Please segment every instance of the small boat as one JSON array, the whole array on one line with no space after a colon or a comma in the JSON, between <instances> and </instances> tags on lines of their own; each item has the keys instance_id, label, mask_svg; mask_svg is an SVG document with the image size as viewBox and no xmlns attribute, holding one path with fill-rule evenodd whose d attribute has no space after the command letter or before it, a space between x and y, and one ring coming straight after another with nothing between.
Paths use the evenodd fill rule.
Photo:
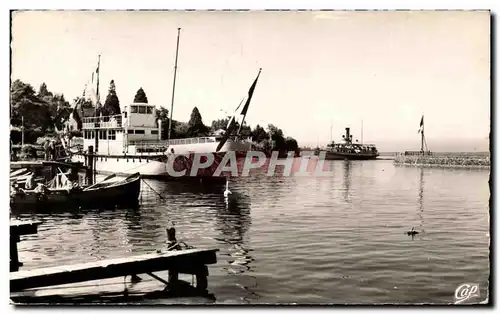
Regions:
<instances>
[{"instance_id":1,"label":"small boat","mask_svg":"<svg viewBox=\"0 0 500 314\"><path fill-rule=\"evenodd\" d=\"M11 173L10 178L11 185L12 184L17 184L19 187L24 189L28 178L30 176L34 173L26 169L20 169ZM44 179L43 177L37 177L33 179L35 184L41 183L45 180Z\"/></svg>"},{"instance_id":2,"label":"small boat","mask_svg":"<svg viewBox=\"0 0 500 314\"><path fill-rule=\"evenodd\" d=\"M107 182L112 176L108 177L103 181L97 184L87 187L72 186L51 188L40 185L34 190L25 190L19 189L11 193L10 204L12 209L21 208L33 208L44 209L54 207L62 206L78 208L101 208L111 206L135 206L138 201L140 190L140 173L136 173L119 181Z\"/></svg>"}]
</instances>

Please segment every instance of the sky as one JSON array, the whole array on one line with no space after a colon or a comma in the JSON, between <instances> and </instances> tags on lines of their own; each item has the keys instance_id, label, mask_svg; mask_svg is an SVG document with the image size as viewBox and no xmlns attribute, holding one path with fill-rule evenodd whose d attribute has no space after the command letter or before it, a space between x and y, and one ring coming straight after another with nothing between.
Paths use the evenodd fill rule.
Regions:
<instances>
[{"instance_id":1,"label":"sky","mask_svg":"<svg viewBox=\"0 0 500 314\"><path fill-rule=\"evenodd\" d=\"M251 126L273 124L298 141L300 145L323 145L332 140L340 140L345 127L350 127L354 138L360 139L363 124L363 141L383 145L388 150L418 149L421 145L418 131L421 115L425 115L425 132L429 149L437 151L442 143L471 142L467 150L486 146L490 120L490 12L442 11L316 12L192 12L32 11L12 13L12 80L19 79L37 88L44 81L52 92L63 93L69 101L80 95L97 65L97 55L101 54L100 80L101 100L106 97L110 80L114 80L122 108L131 103L137 90L141 87L145 90L150 104L170 109L178 27L181 31L173 119L187 121L194 106L198 107L205 124L233 112L245 95L261 67L262 71L246 119Z\"/></svg>"}]
</instances>

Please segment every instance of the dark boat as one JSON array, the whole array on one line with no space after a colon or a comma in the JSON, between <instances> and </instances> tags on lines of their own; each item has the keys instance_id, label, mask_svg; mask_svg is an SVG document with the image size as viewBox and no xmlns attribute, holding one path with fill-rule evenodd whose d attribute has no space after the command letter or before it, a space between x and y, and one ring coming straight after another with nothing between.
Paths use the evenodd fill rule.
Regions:
<instances>
[{"instance_id":1,"label":"dark boat","mask_svg":"<svg viewBox=\"0 0 500 314\"><path fill-rule=\"evenodd\" d=\"M352 136L350 133L350 128L345 128L346 134L342 136L344 142L338 143L332 142L328 144L325 152L325 160L362 160L375 159L379 156L379 152L374 144L360 144L352 141ZM321 150L317 149L315 152L316 156L320 154Z\"/></svg>"},{"instance_id":2,"label":"dark boat","mask_svg":"<svg viewBox=\"0 0 500 314\"><path fill-rule=\"evenodd\" d=\"M107 177L104 181L88 187L60 188L49 188L40 186L34 190L18 190L11 193L10 202L11 209L27 208L38 208L43 209L62 206L78 208L99 208L111 206L121 206L128 205L133 206L137 204L141 186L140 181L141 177L139 172L119 181L107 181L115 176Z\"/></svg>"}]
</instances>

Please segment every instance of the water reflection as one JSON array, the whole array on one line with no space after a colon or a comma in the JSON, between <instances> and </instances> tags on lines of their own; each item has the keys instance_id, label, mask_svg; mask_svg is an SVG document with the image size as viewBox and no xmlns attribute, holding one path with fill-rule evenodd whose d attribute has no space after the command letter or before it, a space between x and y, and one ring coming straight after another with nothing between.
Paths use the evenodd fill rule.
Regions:
<instances>
[{"instance_id":1,"label":"water reflection","mask_svg":"<svg viewBox=\"0 0 500 314\"><path fill-rule=\"evenodd\" d=\"M420 169L419 194L419 210L418 214L420 219L420 229L421 227L422 232L425 232L424 227L423 217L424 211L424 169L422 166Z\"/></svg>"},{"instance_id":2,"label":"water reflection","mask_svg":"<svg viewBox=\"0 0 500 314\"><path fill-rule=\"evenodd\" d=\"M227 251L220 254L226 254L229 267L225 268L228 272L235 274L244 272L250 269L249 265L253 260L249 253L252 250L247 247L245 239L245 235L248 231L251 223L250 208L250 198L246 195L240 192L233 190L229 197L223 199L223 203L219 202L217 210L215 214L216 220L216 230L220 233L215 239L223 245Z\"/></svg>"},{"instance_id":3,"label":"water reflection","mask_svg":"<svg viewBox=\"0 0 500 314\"><path fill-rule=\"evenodd\" d=\"M347 160L345 160L343 165L344 173L344 198L345 202L349 203L351 202L350 197L351 174L351 161Z\"/></svg>"}]
</instances>

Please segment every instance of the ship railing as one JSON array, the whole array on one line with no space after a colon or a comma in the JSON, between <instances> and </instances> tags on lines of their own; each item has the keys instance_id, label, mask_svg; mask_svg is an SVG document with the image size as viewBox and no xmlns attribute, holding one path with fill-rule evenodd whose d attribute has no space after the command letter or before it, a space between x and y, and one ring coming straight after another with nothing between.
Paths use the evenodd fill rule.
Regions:
<instances>
[{"instance_id":1,"label":"ship railing","mask_svg":"<svg viewBox=\"0 0 500 314\"><path fill-rule=\"evenodd\" d=\"M173 139L165 141L167 145L182 145L191 144L210 143L215 143L217 138L213 137L197 137L195 138Z\"/></svg>"},{"instance_id":2,"label":"ship railing","mask_svg":"<svg viewBox=\"0 0 500 314\"><path fill-rule=\"evenodd\" d=\"M122 121L122 115L118 114L120 115L105 116L97 117L87 117L82 119L82 128L85 129L108 128L120 128L123 126Z\"/></svg>"},{"instance_id":3,"label":"ship railing","mask_svg":"<svg viewBox=\"0 0 500 314\"><path fill-rule=\"evenodd\" d=\"M134 146L137 153L145 153L158 152L162 152L166 151L167 147L165 141L153 140L149 141L129 141L129 146Z\"/></svg>"}]
</instances>

